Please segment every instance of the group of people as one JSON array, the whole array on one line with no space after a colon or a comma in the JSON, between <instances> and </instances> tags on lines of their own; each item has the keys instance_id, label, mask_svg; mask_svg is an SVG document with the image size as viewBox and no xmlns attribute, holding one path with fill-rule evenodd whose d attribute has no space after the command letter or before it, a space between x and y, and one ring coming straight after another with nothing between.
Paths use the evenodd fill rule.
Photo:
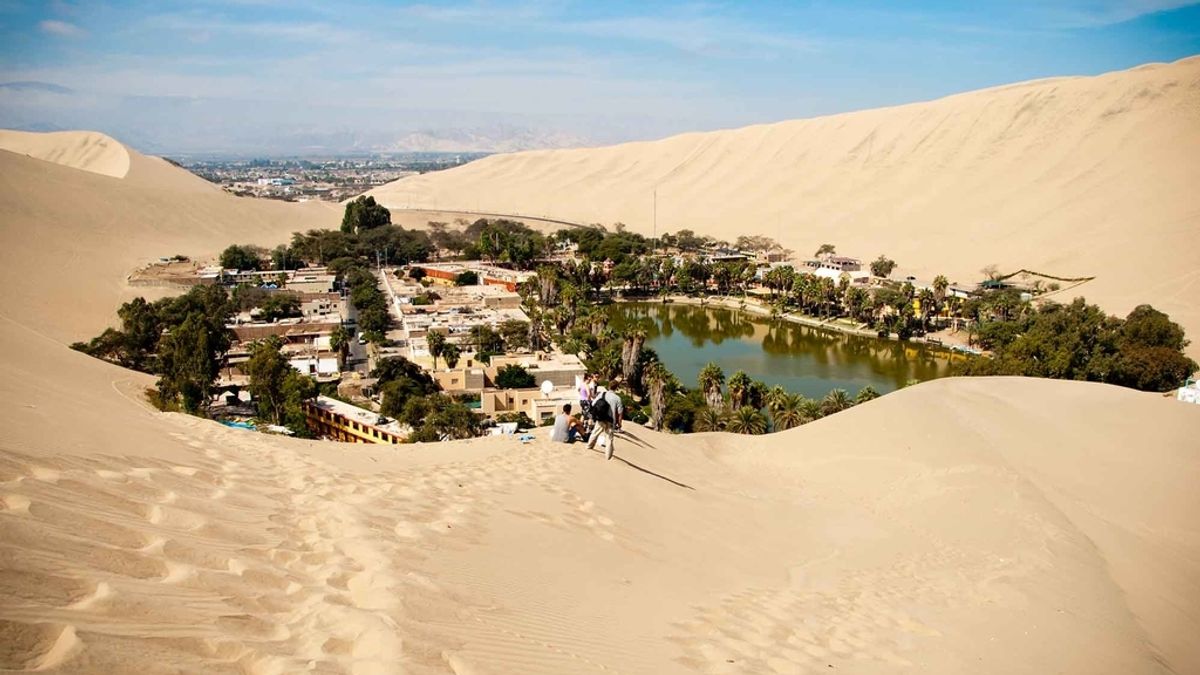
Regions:
<instances>
[{"instance_id":1,"label":"group of people","mask_svg":"<svg viewBox=\"0 0 1200 675\"><path fill-rule=\"evenodd\" d=\"M579 416L572 414L572 403L564 404L561 412L556 417L550 440L557 442L570 443L587 438L587 449L593 449L597 443L602 441L605 448L607 459L611 459L614 451L615 432L620 431L624 412L624 407L620 396L602 386L598 386L592 374L584 374L579 387L580 412Z\"/></svg>"}]
</instances>

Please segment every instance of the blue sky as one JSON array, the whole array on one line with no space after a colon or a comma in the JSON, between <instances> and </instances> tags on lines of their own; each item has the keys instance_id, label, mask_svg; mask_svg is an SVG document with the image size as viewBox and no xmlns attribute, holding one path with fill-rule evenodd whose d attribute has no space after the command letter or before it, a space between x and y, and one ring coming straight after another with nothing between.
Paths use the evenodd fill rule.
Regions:
<instances>
[{"instance_id":1,"label":"blue sky","mask_svg":"<svg viewBox=\"0 0 1200 675\"><path fill-rule=\"evenodd\" d=\"M1200 53L1200 4L1181 0L1105 0L933 2L570 2L310 2L306 0L216 0L192 2L0 2L0 86L0 124L40 128L90 125L152 150L223 148L267 136L367 145L404 133L432 129L529 131L532 143L607 142L808 116L929 99L957 92L1039 77L1098 73Z\"/></svg>"}]
</instances>

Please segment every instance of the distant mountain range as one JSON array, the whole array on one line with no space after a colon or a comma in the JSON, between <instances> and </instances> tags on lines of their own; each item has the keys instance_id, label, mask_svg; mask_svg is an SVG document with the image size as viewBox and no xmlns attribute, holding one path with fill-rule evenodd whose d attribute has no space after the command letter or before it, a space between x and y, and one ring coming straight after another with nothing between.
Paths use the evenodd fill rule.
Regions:
<instances>
[{"instance_id":1,"label":"distant mountain range","mask_svg":"<svg viewBox=\"0 0 1200 675\"><path fill-rule=\"evenodd\" d=\"M599 128L587 121L523 115L416 109L405 110L339 109L339 116L329 115L328 106L316 105L300 112L272 102L237 101L171 96L119 96L82 92L50 82L22 81L0 83L0 127L29 131L88 129L102 131L142 152L152 154L210 154L260 156L421 151L452 152L504 152L586 146L628 138L623 130L591 136L573 131L579 128ZM340 119L334 126L327 119Z\"/></svg>"}]
</instances>

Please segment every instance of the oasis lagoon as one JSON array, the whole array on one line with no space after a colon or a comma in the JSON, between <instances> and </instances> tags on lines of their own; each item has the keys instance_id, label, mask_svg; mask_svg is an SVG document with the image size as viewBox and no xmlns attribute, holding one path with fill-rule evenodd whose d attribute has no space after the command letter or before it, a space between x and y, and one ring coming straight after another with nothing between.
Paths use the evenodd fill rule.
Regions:
<instances>
[{"instance_id":1,"label":"oasis lagoon","mask_svg":"<svg viewBox=\"0 0 1200 675\"><path fill-rule=\"evenodd\" d=\"M618 303L610 307L610 326L620 332L640 328L647 333L646 346L654 349L665 366L688 388L696 387L699 373L709 361L721 366L727 377L739 369L770 386L776 385L811 398L821 398L834 389L844 389L852 396L862 387L871 386L882 395L911 383L946 376L950 365L947 353L925 345L851 335L721 307L655 303Z\"/></svg>"}]
</instances>

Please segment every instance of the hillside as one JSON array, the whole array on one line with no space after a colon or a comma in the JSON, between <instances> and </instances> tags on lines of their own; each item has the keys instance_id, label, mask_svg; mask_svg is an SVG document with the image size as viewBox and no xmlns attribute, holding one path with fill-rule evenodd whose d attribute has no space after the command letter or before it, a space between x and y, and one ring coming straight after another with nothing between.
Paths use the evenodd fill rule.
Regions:
<instances>
[{"instance_id":1,"label":"hillside","mask_svg":"<svg viewBox=\"0 0 1200 675\"><path fill-rule=\"evenodd\" d=\"M462 209L545 216L607 225L619 221L649 236L652 232L656 189L658 232L687 228L728 241L748 232L772 236L801 255L809 255L822 243L836 243L839 252L869 260L883 253L899 262L902 270L928 279L940 272L966 284L979 280L982 267L994 264L1005 272L1026 268L1061 277L1097 276L1078 291L1122 316L1139 303L1151 302L1200 336L1200 144L1200 57L1097 76L1043 80L962 94L931 102L592 149L541 151L491 156L455 169L405 178L372 191L376 198L394 208Z\"/></svg>"},{"instance_id":2,"label":"hillside","mask_svg":"<svg viewBox=\"0 0 1200 675\"><path fill-rule=\"evenodd\" d=\"M0 129L0 149L11 152L115 178L124 178L130 167L130 155L124 146L109 136L95 132L77 131L39 133Z\"/></svg>"},{"instance_id":3,"label":"hillside","mask_svg":"<svg viewBox=\"0 0 1200 675\"><path fill-rule=\"evenodd\" d=\"M679 437L638 430L618 442L616 461L576 447L498 438L399 448L351 446L267 437L149 408L139 396L152 379L71 352L63 343L98 333L131 291L122 280L132 264L167 253L217 251L231 240L270 243L296 228L336 223L336 213L295 205L238 199L197 186L166 163L131 153L131 171L121 180L0 152L0 430L0 670L83 673L230 672L476 673L671 672L1185 673L1200 670L1200 531L1193 518L1200 509L1200 410L1158 397L1102 385L1007 378L939 381L918 385L790 432L754 438L715 434Z\"/></svg>"}]
</instances>

